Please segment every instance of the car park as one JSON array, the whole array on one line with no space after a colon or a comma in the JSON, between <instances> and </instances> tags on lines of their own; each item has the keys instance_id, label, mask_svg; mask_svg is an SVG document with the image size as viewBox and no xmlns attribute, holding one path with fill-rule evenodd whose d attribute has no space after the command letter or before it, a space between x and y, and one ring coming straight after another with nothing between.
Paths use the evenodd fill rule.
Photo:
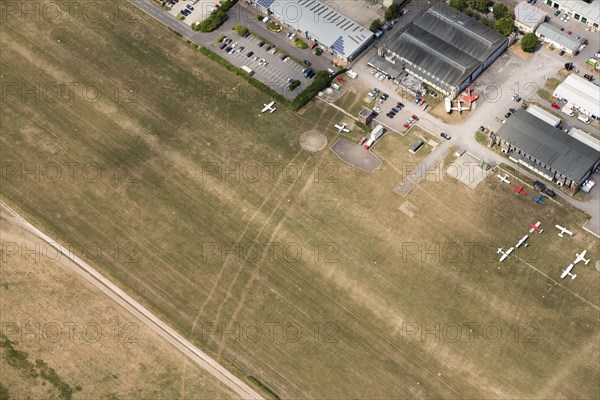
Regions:
<instances>
[{"instance_id":1,"label":"car park","mask_svg":"<svg viewBox=\"0 0 600 400\"><path fill-rule=\"evenodd\" d=\"M447 140L449 140L452 138L449 135L443 132L439 135L442 137Z\"/></svg>"}]
</instances>

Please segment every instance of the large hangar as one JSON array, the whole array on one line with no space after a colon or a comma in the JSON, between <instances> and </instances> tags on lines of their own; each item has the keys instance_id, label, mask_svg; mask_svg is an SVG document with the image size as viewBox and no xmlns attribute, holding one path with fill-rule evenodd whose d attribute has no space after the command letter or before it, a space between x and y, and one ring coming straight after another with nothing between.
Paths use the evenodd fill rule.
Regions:
<instances>
[{"instance_id":1,"label":"large hangar","mask_svg":"<svg viewBox=\"0 0 600 400\"><path fill-rule=\"evenodd\" d=\"M443 93L453 98L468 86L508 48L508 38L440 1L422 12L393 39L370 60L371 65L379 64L383 72L394 71L400 64L405 72L413 75ZM392 72L390 77L400 80ZM386 63L391 68L385 68Z\"/></svg>"}]
</instances>

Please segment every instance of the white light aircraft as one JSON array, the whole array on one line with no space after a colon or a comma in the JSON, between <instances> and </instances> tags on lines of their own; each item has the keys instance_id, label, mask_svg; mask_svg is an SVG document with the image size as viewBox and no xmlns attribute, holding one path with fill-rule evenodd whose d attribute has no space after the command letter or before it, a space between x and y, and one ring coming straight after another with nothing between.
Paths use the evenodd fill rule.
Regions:
<instances>
[{"instance_id":1,"label":"white light aircraft","mask_svg":"<svg viewBox=\"0 0 600 400\"><path fill-rule=\"evenodd\" d=\"M505 183L510 184L510 180L509 182L508 177L510 175L506 174L503 176L499 174L497 174L497 176L500 180L501 181Z\"/></svg>"},{"instance_id":2,"label":"white light aircraft","mask_svg":"<svg viewBox=\"0 0 600 400\"><path fill-rule=\"evenodd\" d=\"M584 264L587 265L590 261L591 260L587 259L584 258L587 252L587 250L585 250L581 253L576 253L576 258L574 262L574 264L576 264L581 261L584 261Z\"/></svg>"},{"instance_id":3,"label":"white light aircraft","mask_svg":"<svg viewBox=\"0 0 600 400\"><path fill-rule=\"evenodd\" d=\"M565 233L571 236L574 234L566 228L565 228L559 225L555 225L556 228L561 231L558 235L559 237L563 237Z\"/></svg>"},{"instance_id":4,"label":"white light aircraft","mask_svg":"<svg viewBox=\"0 0 600 400\"><path fill-rule=\"evenodd\" d=\"M502 262L511 254L514 249L514 247L511 247L505 252L502 251L502 248L498 248L497 254L498 253L502 253L502 255L499 260L501 262Z\"/></svg>"},{"instance_id":5,"label":"white light aircraft","mask_svg":"<svg viewBox=\"0 0 600 400\"><path fill-rule=\"evenodd\" d=\"M268 111L271 113L272 113L277 109L273 107L275 103L275 101L273 101L267 104L264 104L264 108L260 111L263 113L267 111Z\"/></svg>"},{"instance_id":6,"label":"white light aircraft","mask_svg":"<svg viewBox=\"0 0 600 400\"><path fill-rule=\"evenodd\" d=\"M350 129L347 128L347 124L346 123L342 123L344 124L338 125L336 123L335 128L338 129L338 132L346 132L344 133L350 132Z\"/></svg>"},{"instance_id":7,"label":"white light aircraft","mask_svg":"<svg viewBox=\"0 0 600 400\"><path fill-rule=\"evenodd\" d=\"M521 238L517 244L516 243L516 248L518 248L525 243L525 242L528 238L528 235L525 235L522 239ZM524 247L527 247L528 245L529 244L525 244Z\"/></svg>"},{"instance_id":8,"label":"white light aircraft","mask_svg":"<svg viewBox=\"0 0 600 400\"><path fill-rule=\"evenodd\" d=\"M575 264L571 264L565 269L564 269L562 274L561 275L561 279L563 279L567 276L571 276L571 279L574 279L578 276L575 274L571 274L571 270L573 269L574 265Z\"/></svg>"}]
</instances>

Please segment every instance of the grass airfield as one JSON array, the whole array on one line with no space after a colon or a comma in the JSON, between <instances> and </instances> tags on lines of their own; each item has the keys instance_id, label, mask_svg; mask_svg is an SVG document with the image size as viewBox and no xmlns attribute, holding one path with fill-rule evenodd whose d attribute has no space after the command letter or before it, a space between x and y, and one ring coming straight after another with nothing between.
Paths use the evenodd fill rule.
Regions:
<instances>
[{"instance_id":1,"label":"grass airfield","mask_svg":"<svg viewBox=\"0 0 600 400\"><path fill-rule=\"evenodd\" d=\"M251 376L282 398L599 398L599 275L591 266L600 256L596 239L579 229L586 216L567 206L539 206L490 176L475 191L451 180L427 179L403 199L392 192L407 164L418 161L407 152L411 137L385 137L373 148L385 162L372 176L352 169L326 150L312 155L300 149L298 138L311 128L326 132L330 145L338 135L332 126L344 118L340 113L317 102L296 114L280 108L273 114L257 115L268 98L205 57L151 19L137 12L133 22L106 18L92 23L81 18L56 23L9 21L1 26L3 87L38 87L39 96L3 93L1 155L3 166L1 196L43 231L75 246L76 252L240 376ZM531 246L499 265L494 249L515 244L535 221L541 220L545 233L530 235ZM555 283L566 265L585 247L592 263L576 266L577 279ZM51 89L73 85L73 95L53 101ZM575 237L560 239L552 227L557 223L573 229ZM399 209L408 201L417 209L412 218ZM78 90L92 85L99 98ZM357 141L358 132L344 137Z\"/></svg>"}]
</instances>

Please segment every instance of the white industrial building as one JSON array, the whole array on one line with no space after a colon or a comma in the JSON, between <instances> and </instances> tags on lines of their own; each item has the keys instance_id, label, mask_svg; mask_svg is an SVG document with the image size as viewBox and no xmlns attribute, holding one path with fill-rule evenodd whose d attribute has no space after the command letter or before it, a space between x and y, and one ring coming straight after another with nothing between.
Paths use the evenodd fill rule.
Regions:
<instances>
[{"instance_id":1,"label":"white industrial building","mask_svg":"<svg viewBox=\"0 0 600 400\"><path fill-rule=\"evenodd\" d=\"M252 3L261 11L273 17L281 23L294 29L307 39L316 41L320 47L332 52L343 61L349 61L369 46L374 39L373 33L368 29L342 14L332 7L318 0L289 0L285 1L265 0L253 0Z\"/></svg>"},{"instance_id":2,"label":"white industrial building","mask_svg":"<svg viewBox=\"0 0 600 400\"><path fill-rule=\"evenodd\" d=\"M564 12L570 15L574 19L593 27L597 29L600 25L600 2L597 0L593 0L590 4L582 0L560 0L556 1L552 0L545 0L545 3L553 8Z\"/></svg>"},{"instance_id":3,"label":"white industrial building","mask_svg":"<svg viewBox=\"0 0 600 400\"><path fill-rule=\"evenodd\" d=\"M583 47L585 38L579 38L574 35L570 35L564 31L559 26L545 22L538 26L535 32L536 36L545 42L570 54L572 54Z\"/></svg>"},{"instance_id":4,"label":"white industrial building","mask_svg":"<svg viewBox=\"0 0 600 400\"><path fill-rule=\"evenodd\" d=\"M559 125L561 121L560 118L545 110L535 105L531 105L525 110L529 113L533 115L547 123L555 127Z\"/></svg>"},{"instance_id":5,"label":"white industrial building","mask_svg":"<svg viewBox=\"0 0 600 400\"><path fill-rule=\"evenodd\" d=\"M528 3L524 1L518 4L515 8L515 23L516 27L523 31L527 33L535 31L539 25L545 21L547 14L538 7L532 4Z\"/></svg>"},{"instance_id":6,"label":"white industrial building","mask_svg":"<svg viewBox=\"0 0 600 400\"><path fill-rule=\"evenodd\" d=\"M554 91L552 96L567 100L565 108L577 110L580 114L584 114L595 119L600 119L600 88L587 80L575 74L570 74Z\"/></svg>"}]
</instances>

